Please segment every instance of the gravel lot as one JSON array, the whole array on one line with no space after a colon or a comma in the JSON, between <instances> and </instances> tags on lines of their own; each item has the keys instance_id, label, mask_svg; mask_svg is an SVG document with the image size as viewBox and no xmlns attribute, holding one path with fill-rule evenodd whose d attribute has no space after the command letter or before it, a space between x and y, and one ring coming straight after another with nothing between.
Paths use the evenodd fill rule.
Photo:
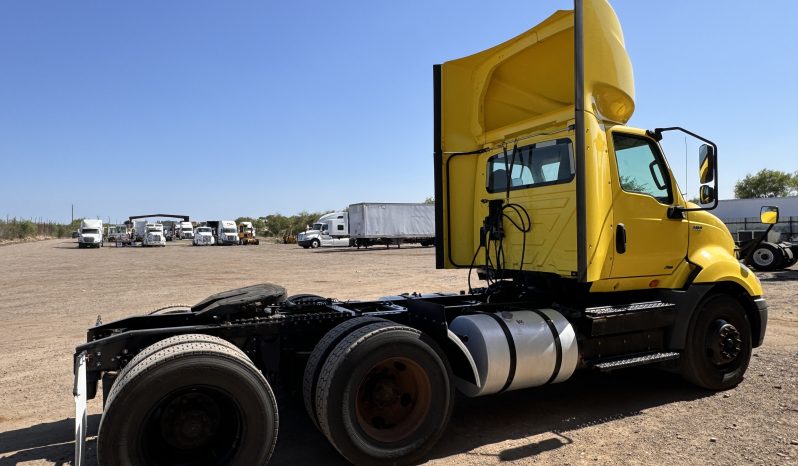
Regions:
<instances>
[{"instance_id":1,"label":"gravel lot","mask_svg":"<svg viewBox=\"0 0 798 466\"><path fill-rule=\"evenodd\" d=\"M432 248L307 250L288 245L194 248L186 242L155 249L106 247L98 250L78 250L73 239L0 246L0 464L71 464L74 415L71 357L75 346L85 340L85 331L100 315L107 321L173 304L194 303L215 292L262 282L281 283L290 293L309 292L344 299L370 299L403 292L457 291L466 287L466 270L434 270L434 252ZM606 375L585 373L563 384L476 399L459 399L448 431L430 456L428 464L462 465L503 463L588 464L798 464L798 269L760 274L771 311L765 346L755 350L745 381L732 391L713 393L694 388L673 375L649 369L630 370ZM273 464L345 464L306 417L300 400L287 399L280 406L281 429ZM90 433L96 433L102 405L99 397L89 403ZM94 465L92 438L89 455Z\"/></svg>"}]
</instances>

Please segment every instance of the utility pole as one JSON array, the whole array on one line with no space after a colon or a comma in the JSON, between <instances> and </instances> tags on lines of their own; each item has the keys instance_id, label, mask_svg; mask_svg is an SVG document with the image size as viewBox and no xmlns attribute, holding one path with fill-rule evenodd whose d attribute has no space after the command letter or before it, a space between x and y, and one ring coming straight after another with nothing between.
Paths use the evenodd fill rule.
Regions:
<instances>
[{"instance_id":1,"label":"utility pole","mask_svg":"<svg viewBox=\"0 0 798 466\"><path fill-rule=\"evenodd\" d=\"M71 207L71 223L75 222L74 221L74 204L72 204Z\"/></svg>"}]
</instances>

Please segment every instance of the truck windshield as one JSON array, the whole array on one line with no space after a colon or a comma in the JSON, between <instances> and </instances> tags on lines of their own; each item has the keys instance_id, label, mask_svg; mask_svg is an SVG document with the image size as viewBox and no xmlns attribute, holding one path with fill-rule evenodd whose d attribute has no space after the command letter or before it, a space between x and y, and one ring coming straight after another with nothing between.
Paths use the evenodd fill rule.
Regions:
<instances>
[{"instance_id":1,"label":"truck windshield","mask_svg":"<svg viewBox=\"0 0 798 466\"><path fill-rule=\"evenodd\" d=\"M236 229L230 228L224 228L223 231L224 233L229 234L233 234L237 233Z\"/></svg>"},{"instance_id":2,"label":"truck windshield","mask_svg":"<svg viewBox=\"0 0 798 466\"><path fill-rule=\"evenodd\" d=\"M149 228L148 227L147 232L152 233L160 232L160 230L156 228Z\"/></svg>"},{"instance_id":3,"label":"truck windshield","mask_svg":"<svg viewBox=\"0 0 798 466\"><path fill-rule=\"evenodd\" d=\"M83 229L82 232L84 234L98 234L100 233L99 229Z\"/></svg>"},{"instance_id":4,"label":"truck windshield","mask_svg":"<svg viewBox=\"0 0 798 466\"><path fill-rule=\"evenodd\" d=\"M201 233L210 233L211 231L211 229L209 228L200 228L196 230L198 231L196 232Z\"/></svg>"},{"instance_id":5,"label":"truck windshield","mask_svg":"<svg viewBox=\"0 0 798 466\"><path fill-rule=\"evenodd\" d=\"M316 223L314 224L313 224L311 229L314 230L321 230L323 225L322 223Z\"/></svg>"}]
</instances>

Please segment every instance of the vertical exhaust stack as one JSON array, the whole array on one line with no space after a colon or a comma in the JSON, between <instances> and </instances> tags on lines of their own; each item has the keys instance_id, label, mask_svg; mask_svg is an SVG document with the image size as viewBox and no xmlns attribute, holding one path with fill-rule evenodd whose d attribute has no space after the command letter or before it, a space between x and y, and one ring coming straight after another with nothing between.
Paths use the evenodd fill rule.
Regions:
<instances>
[{"instance_id":1,"label":"vertical exhaust stack","mask_svg":"<svg viewBox=\"0 0 798 466\"><path fill-rule=\"evenodd\" d=\"M575 130L575 146L576 196L577 232L577 277L579 282L587 282L587 237L586 206L585 196L586 192L585 134L584 107L585 103L584 92L584 4L583 0L574 0L574 78L575 98L574 102Z\"/></svg>"}]
</instances>

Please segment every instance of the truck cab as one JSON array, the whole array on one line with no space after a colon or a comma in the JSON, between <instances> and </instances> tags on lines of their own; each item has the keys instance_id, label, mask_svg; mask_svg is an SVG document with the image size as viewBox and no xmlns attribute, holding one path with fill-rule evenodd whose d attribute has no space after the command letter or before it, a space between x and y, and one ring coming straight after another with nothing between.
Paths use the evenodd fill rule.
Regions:
<instances>
[{"instance_id":1,"label":"truck cab","mask_svg":"<svg viewBox=\"0 0 798 466\"><path fill-rule=\"evenodd\" d=\"M104 242L103 235L103 224L102 220L94 219L85 219L81 221L78 238L78 248L96 247L98 248L103 246Z\"/></svg>"},{"instance_id":2,"label":"truck cab","mask_svg":"<svg viewBox=\"0 0 798 466\"><path fill-rule=\"evenodd\" d=\"M583 360L617 357L619 365L634 364L631 353L664 360L674 353L686 378L706 388L727 388L741 381L753 348L763 343L768 311L758 278L735 258L733 239L724 224L709 212L717 205L717 146L711 140L678 126L644 129L625 125L636 109L633 73L618 19L607 1L586 1L580 11L559 11L527 32L482 52L435 66L435 154L437 267L474 269L492 291L501 286L524 290L555 306L573 309L589 320L603 318L589 309L605 309L620 327L607 334L590 330L580 336ZM701 206L687 201L682 195L659 141L672 132L701 142L695 163ZM609 335L624 334L625 343L608 351ZM706 341L714 345L711 349L698 348Z\"/></svg>"},{"instance_id":3,"label":"truck cab","mask_svg":"<svg viewBox=\"0 0 798 466\"><path fill-rule=\"evenodd\" d=\"M198 226L194 231L192 242L193 246L211 246L215 244L215 238L213 234L213 228L206 226Z\"/></svg>"},{"instance_id":4,"label":"truck cab","mask_svg":"<svg viewBox=\"0 0 798 466\"><path fill-rule=\"evenodd\" d=\"M334 212L324 215L315 223L304 232L297 234L297 244L305 248L315 248L323 246L328 247L346 247L350 245L349 237L348 216L346 212Z\"/></svg>"},{"instance_id":5,"label":"truck cab","mask_svg":"<svg viewBox=\"0 0 798 466\"><path fill-rule=\"evenodd\" d=\"M192 223L188 221L184 221L179 223L179 230L181 239L193 239L194 229Z\"/></svg>"},{"instance_id":6,"label":"truck cab","mask_svg":"<svg viewBox=\"0 0 798 466\"><path fill-rule=\"evenodd\" d=\"M236 222L232 221L220 221L217 223L216 240L216 245L235 245L239 244L239 239Z\"/></svg>"},{"instance_id":7,"label":"truck cab","mask_svg":"<svg viewBox=\"0 0 798 466\"><path fill-rule=\"evenodd\" d=\"M159 223L146 223L145 233L142 242L142 246L159 246L166 247L166 237L165 237L163 224Z\"/></svg>"}]
</instances>

